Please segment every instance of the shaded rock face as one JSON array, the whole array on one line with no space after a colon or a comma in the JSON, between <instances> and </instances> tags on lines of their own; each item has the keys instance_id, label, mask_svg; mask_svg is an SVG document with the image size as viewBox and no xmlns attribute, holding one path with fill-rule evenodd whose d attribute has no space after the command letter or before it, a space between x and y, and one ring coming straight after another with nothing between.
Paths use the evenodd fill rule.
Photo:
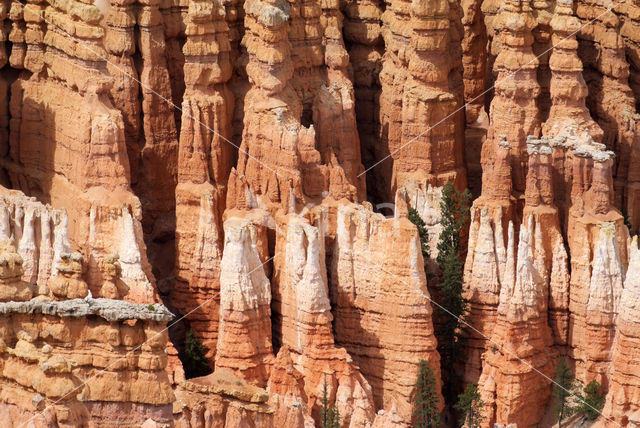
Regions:
<instances>
[{"instance_id":1,"label":"shaded rock face","mask_svg":"<svg viewBox=\"0 0 640 428\"><path fill-rule=\"evenodd\" d=\"M411 425L416 372L422 358L433 368L438 391L442 385L429 289L439 280L439 271L427 282L424 265L434 270L442 218L442 186L448 182L474 191L464 271L464 293L470 304L464 340L456 368L463 383L477 384L485 404L483 426L546 424L556 357L566 357L579 382L599 381L607 394L604 416L622 424L640 424L636 306L637 244L628 237L640 227L640 130L640 4L635 0L609 4L603 0L343 0L166 0L0 1L0 203L0 420L16 421L35 416L37 426L202 426L309 427L320 424L323 395L340 413L342 427L405 427ZM211 376L187 380L178 355L185 356L188 329L203 347L203 355L190 355L215 370ZM406 218L413 207L426 224L431 260L424 260L416 227ZM167 343L168 311L154 303L162 299L179 317L171 326L173 343ZM395 214L387 218L376 212L391 206Z\"/></svg>"},{"instance_id":2,"label":"shaded rock face","mask_svg":"<svg viewBox=\"0 0 640 428\"><path fill-rule=\"evenodd\" d=\"M428 360L438 380L440 368L431 318L431 310L418 238L412 225L406 218L386 219L362 207L347 205L338 208L331 272L331 292L337 343L344 346L350 353L371 385L375 402L378 408L390 409L395 408L404 423L411 420L411 408L410 399L417 365L420 359ZM370 275L371 269L379 269L379 275Z\"/></svg>"}]
</instances>

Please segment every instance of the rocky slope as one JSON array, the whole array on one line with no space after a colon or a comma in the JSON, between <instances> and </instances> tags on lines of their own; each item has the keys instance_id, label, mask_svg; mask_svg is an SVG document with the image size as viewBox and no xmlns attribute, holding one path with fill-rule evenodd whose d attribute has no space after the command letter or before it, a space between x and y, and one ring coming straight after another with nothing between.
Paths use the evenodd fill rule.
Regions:
<instances>
[{"instance_id":1,"label":"rocky slope","mask_svg":"<svg viewBox=\"0 0 640 428\"><path fill-rule=\"evenodd\" d=\"M31 418L35 426L311 427L320 423L323 397L340 412L342 427L410 427L417 366L426 359L442 387L441 369L454 367L462 385L476 383L485 403L483 426L516 424L520 427L551 426L551 380L559 357L566 358L579 383L601 382L606 398L600 425L640 425L637 297L638 245L632 238L640 226L640 127L640 4L635 0L461 0L330 0L164 1L136 0L4 1L0 8L0 196L0 422L11 427ZM436 265L441 219L442 186L450 181L475 193L470 222L465 233L464 294L470 305L459 361L442 361L437 351L435 304L441 274ZM431 251L425 261L416 227L408 219L411 208L424 220ZM214 373L192 379L193 360ZM439 408L451 419L451 404L439 393Z\"/></svg>"}]
</instances>

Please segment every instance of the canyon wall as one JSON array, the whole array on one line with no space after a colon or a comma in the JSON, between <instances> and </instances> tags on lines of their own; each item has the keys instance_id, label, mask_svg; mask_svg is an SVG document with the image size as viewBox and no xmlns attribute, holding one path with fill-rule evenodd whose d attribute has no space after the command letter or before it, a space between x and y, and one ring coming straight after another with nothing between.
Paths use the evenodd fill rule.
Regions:
<instances>
[{"instance_id":1,"label":"canyon wall","mask_svg":"<svg viewBox=\"0 0 640 428\"><path fill-rule=\"evenodd\" d=\"M450 418L452 403L441 394L441 369L454 366L462 384L477 384L484 403L482 426L515 424L525 428L552 423L552 379L559 358L565 358L579 383L600 382L607 397L600 423L640 424L636 303L638 242L629 238L639 230L640 94L640 4L635 0L611 3L603 0L417 0L249 0L245 1L31 0L0 2L0 165L0 383L0 419L14 425L32 417L36 426L310 427L321 423L323 401L339 410L341 427L410 427L417 369L424 359L433 370L440 410ZM468 306L459 361L440 361L436 340L439 269L436 262L441 224L442 187L448 182L474 192L462 276ZM418 231L409 219L414 208L425 223L430 252L425 261ZM188 371L190 357L214 373L198 378Z\"/></svg>"}]
</instances>

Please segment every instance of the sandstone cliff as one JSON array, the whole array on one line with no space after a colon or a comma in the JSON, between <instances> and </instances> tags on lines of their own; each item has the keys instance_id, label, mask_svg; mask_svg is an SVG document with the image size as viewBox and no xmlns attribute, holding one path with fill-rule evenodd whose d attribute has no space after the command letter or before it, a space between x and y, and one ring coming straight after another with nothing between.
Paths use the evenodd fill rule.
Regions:
<instances>
[{"instance_id":1,"label":"sandstone cliff","mask_svg":"<svg viewBox=\"0 0 640 428\"><path fill-rule=\"evenodd\" d=\"M342 427L408 427L411 423L416 371L422 358L433 368L438 388L442 385L431 299L440 277L435 261L441 227L442 186L449 181L474 193L464 270L464 290L469 306L459 359L453 366L465 384L477 384L485 402L483 426L517 424L520 428L553 423L550 382L558 357L565 357L581 385L597 379L607 396L602 424L639 424L636 293L637 243L628 238L639 230L640 6L639 1L571 0L341 0L166 0L0 1L0 191L0 421L15 425L33 416L35 426L309 427L319 425L325 384L328 404L340 411ZM185 379L186 334L190 330L203 349L203 365L215 370L207 377ZM407 219L413 207L426 224L431 260L424 260L416 227ZM437 391L444 417L452 417L451 406Z\"/></svg>"}]
</instances>

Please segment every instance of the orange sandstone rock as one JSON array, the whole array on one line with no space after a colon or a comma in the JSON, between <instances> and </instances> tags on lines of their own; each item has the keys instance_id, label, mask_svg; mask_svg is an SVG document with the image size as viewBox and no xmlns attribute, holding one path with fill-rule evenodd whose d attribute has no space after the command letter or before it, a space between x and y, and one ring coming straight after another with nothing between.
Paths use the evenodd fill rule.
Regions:
<instances>
[{"instance_id":1,"label":"orange sandstone rock","mask_svg":"<svg viewBox=\"0 0 640 428\"><path fill-rule=\"evenodd\" d=\"M375 412L371 387L344 348L336 347L331 322L333 318L329 299L326 273L323 235L325 231L322 216L317 227L312 226L299 216L289 214L284 221L276 236L273 288L274 342L283 347L278 354L277 362L286 364L288 357L293 363L293 367L301 374L307 412L320 422L324 383L328 384L329 402L334 403L342 418L342 424L351 427L365 427L373 421ZM282 351L289 356L280 358Z\"/></svg>"},{"instance_id":2,"label":"orange sandstone rock","mask_svg":"<svg viewBox=\"0 0 640 428\"><path fill-rule=\"evenodd\" d=\"M266 401L270 398L265 390L251 385L224 369L220 369L210 375L181 382L176 391L176 400L174 404L174 414L175 426L181 428L194 428L204 426L210 426L223 427L250 426L258 428L269 428L281 425L274 425L274 408ZM303 426L295 424L283 425L284 426Z\"/></svg>"},{"instance_id":3,"label":"orange sandstone rock","mask_svg":"<svg viewBox=\"0 0 640 428\"><path fill-rule=\"evenodd\" d=\"M228 140L232 137L231 124L233 109L233 97L226 84L231 75L230 48L228 37L228 28L224 20L224 11L220 4L211 2L190 2L187 16L188 20L186 28L187 40L183 48L185 56L185 78L186 88L182 105L183 112L178 165L178 184L176 190L176 280L171 296L172 305L181 313L186 315L191 327L202 340L204 347L208 350L207 359L213 365L218 331L220 261L222 257L223 235L221 219L225 204L226 184L231 166L233 147ZM202 310L193 310L206 302L207 307Z\"/></svg>"},{"instance_id":4,"label":"orange sandstone rock","mask_svg":"<svg viewBox=\"0 0 640 428\"><path fill-rule=\"evenodd\" d=\"M640 389L637 352L639 339L638 328L640 321L638 314L638 286L640 285L638 273L640 266L640 252L637 245L637 237L634 237L629 249L629 266L625 277L624 288L620 297L616 329L615 341L612 348L611 379L605 405L603 411L603 417L608 418L607 422L624 424L626 422L632 425L640 422L640 410L638 406Z\"/></svg>"},{"instance_id":5,"label":"orange sandstone rock","mask_svg":"<svg viewBox=\"0 0 640 428\"><path fill-rule=\"evenodd\" d=\"M34 79L19 78L13 83L10 106L11 112L9 155L4 161L11 183L24 192L59 208L64 208L72 219L69 229L70 240L84 255L88 262L87 277L90 289L97 293L102 282L102 264L105 256L117 248L123 268L123 280L131 287L127 300L148 301L154 300L153 277L147 259L140 221L142 217L140 203L130 190L129 164L126 152L122 114L112 106L106 95L113 83L106 69L106 53L103 42L105 31L101 25L102 13L95 5L73 2L75 13L68 13L72 4L30 4L14 17L27 22L26 53L20 65L34 74ZM48 23L42 19L41 14L46 14Z\"/></svg>"},{"instance_id":6,"label":"orange sandstone rock","mask_svg":"<svg viewBox=\"0 0 640 428\"><path fill-rule=\"evenodd\" d=\"M433 369L438 383L440 366L431 319L431 307L424 274L423 262L415 229L406 218L384 219L381 215L373 213L365 207L343 205L338 207L334 246L332 253L330 286L336 343L346 348L371 386L376 408L390 411L393 407L404 423L411 421L411 397L419 359L426 359Z\"/></svg>"},{"instance_id":7,"label":"orange sandstone rock","mask_svg":"<svg viewBox=\"0 0 640 428\"><path fill-rule=\"evenodd\" d=\"M141 426L148 418L165 425L172 422L171 407L174 397L164 369L166 362L164 347L168 338L164 326L172 315L161 306L156 306L153 311L144 306L105 299L85 300L77 299L57 302L10 302L0 304L0 311L3 315L0 327L2 360L0 410L4 422L12 426L28 421L40 426L77 427L95 425L132 427Z\"/></svg>"},{"instance_id":8,"label":"orange sandstone rock","mask_svg":"<svg viewBox=\"0 0 640 428\"><path fill-rule=\"evenodd\" d=\"M274 358L271 337L271 293L269 281L264 272L257 247L257 229L249 220L235 217L225 220L225 245L220 270L220 320L215 364L216 370L223 368L230 369L237 375L254 385L261 387L266 386Z\"/></svg>"},{"instance_id":9,"label":"orange sandstone rock","mask_svg":"<svg viewBox=\"0 0 640 428\"><path fill-rule=\"evenodd\" d=\"M599 126L593 121L584 103L588 92L586 84L582 75L583 68L582 63L578 55L578 42L575 35L580 27L580 22L577 17L573 15L573 0L564 0L558 2L556 9L550 24L553 31L552 42L554 47L549 60L549 64L551 71L551 99L552 103L548 118L543 127L543 134L551 138L566 133L566 127L575 126L581 132L588 132L595 141L602 141L603 133Z\"/></svg>"}]
</instances>

